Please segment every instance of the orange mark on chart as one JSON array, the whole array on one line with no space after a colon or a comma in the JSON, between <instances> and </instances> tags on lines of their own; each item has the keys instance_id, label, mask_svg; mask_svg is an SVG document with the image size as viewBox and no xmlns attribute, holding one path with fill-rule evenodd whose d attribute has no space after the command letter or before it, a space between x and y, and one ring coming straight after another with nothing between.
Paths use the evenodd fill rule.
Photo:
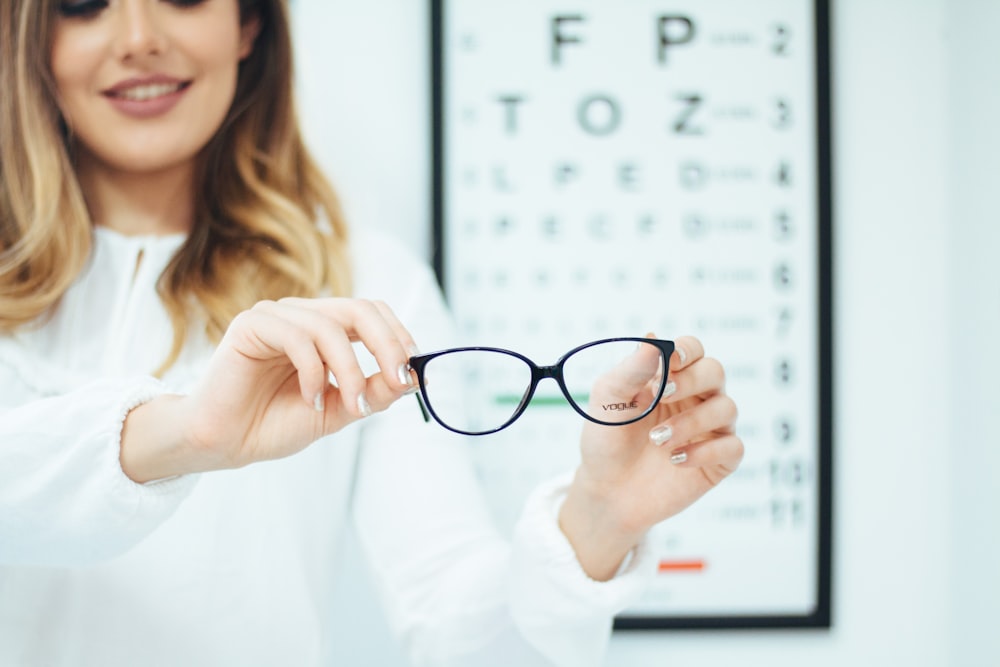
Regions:
<instances>
[{"instance_id":1,"label":"orange mark on chart","mask_svg":"<svg viewBox=\"0 0 1000 667\"><path fill-rule=\"evenodd\" d=\"M668 573L687 572L702 572L706 567L706 562L702 559L688 559L686 560L660 560L658 566L658 572L662 574Z\"/></svg>"}]
</instances>

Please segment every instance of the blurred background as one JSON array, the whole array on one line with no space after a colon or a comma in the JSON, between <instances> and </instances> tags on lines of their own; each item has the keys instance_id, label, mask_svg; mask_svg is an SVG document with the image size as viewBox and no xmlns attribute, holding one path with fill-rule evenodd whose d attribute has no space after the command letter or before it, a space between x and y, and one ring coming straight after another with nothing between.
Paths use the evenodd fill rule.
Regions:
<instances>
[{"instance_id":1,"label":"blurred background","mask_svg":"<svg viewBox=\"0 0 1000 667\"><path fill-rule=\"evenodd\" d=\"M1000 181L1000 44L996 40L1000 3L993 0L831 0L832 65L835 403L832 629L818 630L616 632L612 642L608 666L714 665L1000 665L1000 642L993 626L1000 620L1000 441L992 425L1000 410L1000 210L995 192ZM309 142L339 188L352 224L388 229L429 260L431 210L429 8L424 0L294 0L300 107ZM349 542L342 571L344 598L336 634L340 664L402 667L365 577L363 559Z\"/></svg>"}]
</instances>

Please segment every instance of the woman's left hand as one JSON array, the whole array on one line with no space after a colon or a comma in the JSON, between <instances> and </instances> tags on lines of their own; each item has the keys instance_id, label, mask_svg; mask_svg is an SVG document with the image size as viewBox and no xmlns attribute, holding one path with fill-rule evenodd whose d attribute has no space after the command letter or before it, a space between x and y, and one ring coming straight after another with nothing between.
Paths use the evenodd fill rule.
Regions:
<instances>
[{"instance_id":1,"label":"woman's left hand","mask_svg":"<svg viewBox=\"0 0 1000 667\"><path fill-rule=\"evenodd\" d=\"M667 390L651 414L636 423L623 426L603 426L586 422L581 439L582 460L560 513L559 522L585 571L594 579L603 580L612 577L626 554L652 526L682 511L736 470L743 456L743 443L733 430L738 412L735 403L725 392L725 375L721 363L707 356L699 339L685 336L675 341L676 349L670 360ZM603 396L607 399L628 400L644 389L644 385L616 390L629 396Z\"/></svg>"}]
</instances>

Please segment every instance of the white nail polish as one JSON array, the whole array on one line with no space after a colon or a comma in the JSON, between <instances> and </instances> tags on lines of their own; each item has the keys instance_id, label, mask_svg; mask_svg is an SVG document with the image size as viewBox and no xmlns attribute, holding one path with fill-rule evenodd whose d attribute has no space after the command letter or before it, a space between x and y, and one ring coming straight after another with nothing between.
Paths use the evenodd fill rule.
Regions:
<instances>
[{"instance_id":1,"label":"white nail polish","mask_svg":"<svg viewBox=\"0 0 1000 667\"><path fill-rule=\"evenodd\" d=\"M339 387L337 380L332 371L328 370L327 375L327 380L330 385L334 387Z\"/></svg>"},{"instance_id":2,"label":"white nail polish","mask_svg":"<svg viewBox=\"0 0 1000 667\"><path fill-rule=\"evenodd\" d=\"M314 400L314 409L318 412L324 412L324 394L321 392L315 395Z\"/></svg>"},{"instance_id":3,"label":"white nail polish","mask_svg":"<svg viewBox=\"0 0 1000 667\"><path fill-rule=\"evenodd\" d=\"M362 417L369 417L372 413L372 409L366 398L363 393L358 395L357 402L358 410Z\"/></svg>"},{"instance_id":4,"label":"white nail polish","mask_svg":"<svg viewBox=\"0 0 1000 667\"><path fill-rule=\"evenodd\" d=\"M676 452L671 455L670 460L672 464L677 465L681 464L687 461L688 456L686 452L680 451L681 452Z\"/></svg>"},{"instance_id":5,"label":"white nail polish","mask_svg":"<svg viewBox=\"0 0 1000 667\"><path fill-rule=\"evenodd\" d=\"M408 387L412 385L412 379L410 374L411 368L407 362L398 367L397 372L397 376L400 383Z\"/></svg>"},{"instance_id":6,"label":"white nail polish","mask_svg":"<svg viewBox=\"0 0 1000 667\"><path fill-rule=\"evenodd\" d=\"M661 400L665 399L671 396L675 393L677 389L676 384L672 381L668 381L664 387L663 393L661 397Z\"/></svg>"},{"instance_id":7,"label":"white nail polish","mask_svg":"<svg viewBox=\"0 0 1000 667\"><path fill-rule=\"evenodd\" d=\"M650 433L650 438L654 445L660 446L672 437L672 428L668 425L664 425L653 429Z\"/></svg>"},{"instance_id":8,"label":"white nail polish","mask_svg":"<svg viewBox=\"0 0 1000 667\"><path fill-rule=\"evenodd\" d=\"M675 347L676 352L677 351L679 359L682 365L686 363L687 359L687 355L684 349L678 346L679 347Z\"/></svg>"}]
</instances>

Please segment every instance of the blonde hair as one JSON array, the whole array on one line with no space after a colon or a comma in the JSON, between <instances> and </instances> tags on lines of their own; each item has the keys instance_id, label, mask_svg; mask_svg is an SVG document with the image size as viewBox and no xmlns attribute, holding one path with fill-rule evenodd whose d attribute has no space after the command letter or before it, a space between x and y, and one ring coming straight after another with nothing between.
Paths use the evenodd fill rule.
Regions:
<instances>
[{"instance_id":1,"label":"blonde hair","mask_svg":"<svg viewBox=\"0 0 1000 667\"><path fill-rule=\"evenodd\" d=\"M346 226L336 195L303 144L294 108L291 41L285 0L239 0L242 19L259 18L261 27L252 52L241 64L234 101L219 130L199 156L194 220L191 233L161 275L157 289L173 324L173 345L158 373L162 373L178 359L192 326L202 326L211 340L218 341L234 316L260 300L286 296L347 295L350 289ZM0 168L0 331L11 332L49 314L84 266L91 249L92 223L76 178L71 157L71 141L60 117L48 64L54 3L43 0L8 0L0 6Z\"/></svg>"}]
</instances>

